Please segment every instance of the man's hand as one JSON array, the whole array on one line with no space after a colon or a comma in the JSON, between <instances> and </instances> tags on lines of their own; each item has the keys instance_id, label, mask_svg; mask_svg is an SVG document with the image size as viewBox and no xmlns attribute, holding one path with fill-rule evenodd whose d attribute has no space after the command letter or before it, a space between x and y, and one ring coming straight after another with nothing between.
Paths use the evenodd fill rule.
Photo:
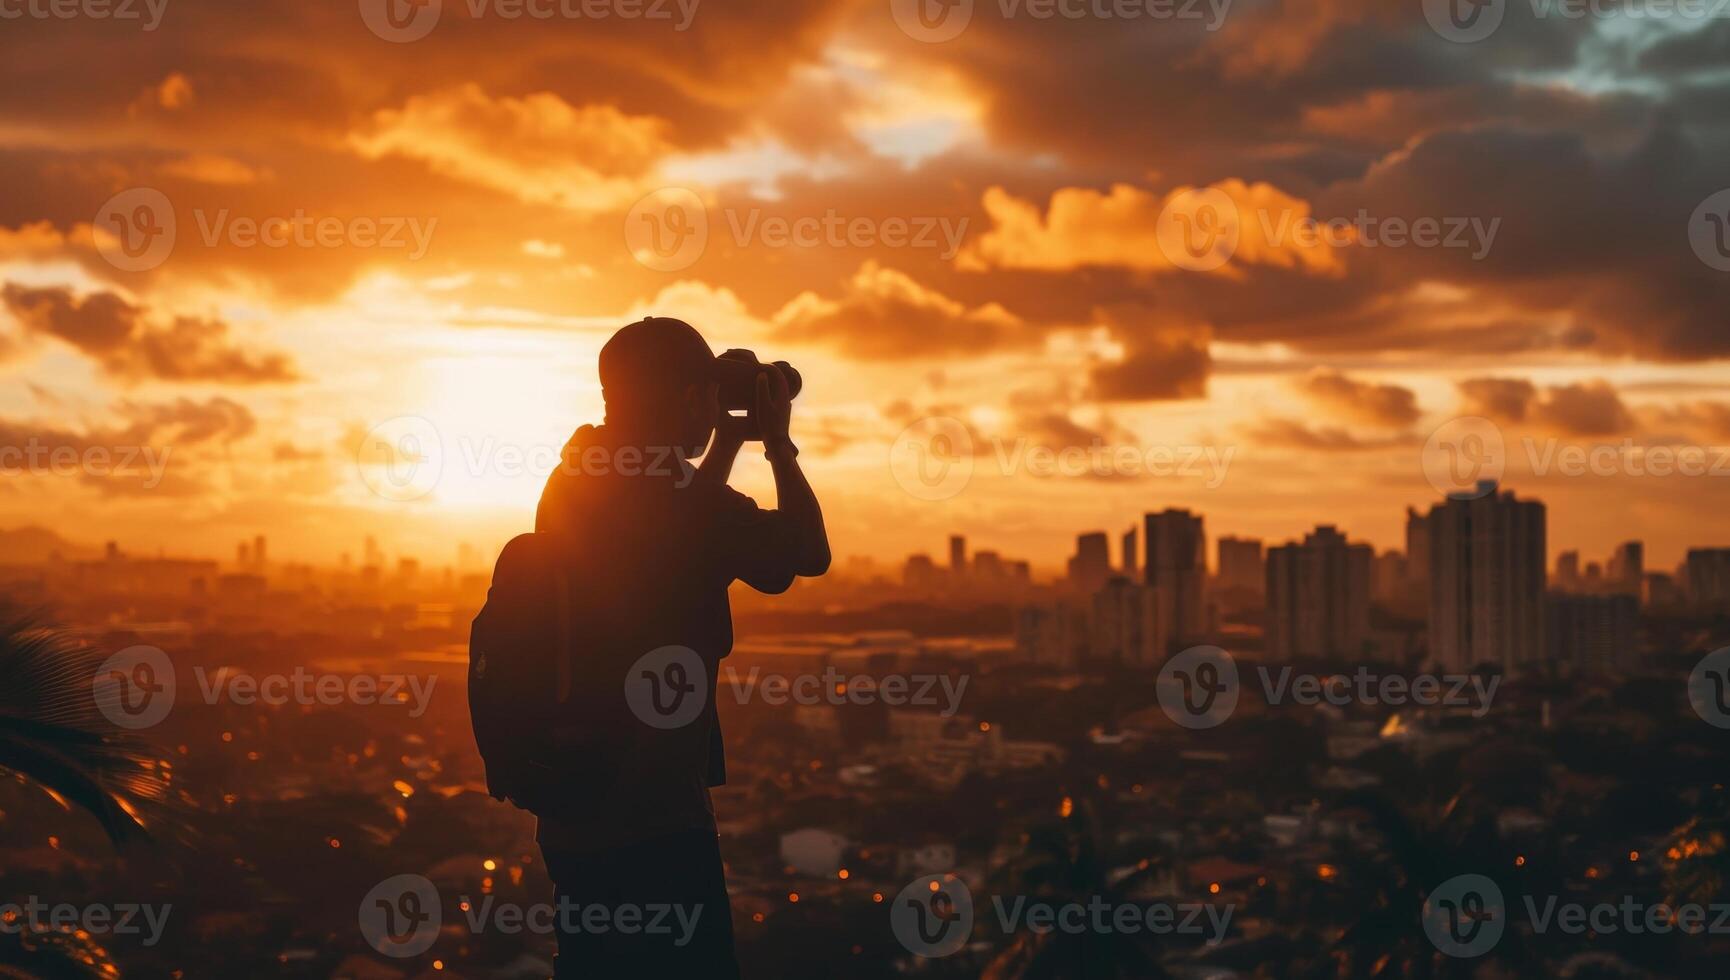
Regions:
<instances>
[{"instance_id":1,"label":"man's hand","mask_svg":"<svg viewBox=\"0 0 1730 980\"><path fill-rule=\"evenodd\" d=\"M698 467L694 482L715 486L724 486L730 477L731 469L740 450L746 441L750 426L750 420L722 411L717 420L713 441Z\"/></svg>"},{"instance_id":2,"label":"man's hand","mask_svg":"<svg viewBox=\"0 0 1730 980\"><path fill-rule=\"evenodd\" d=\"M787 381L779 368L767 363L757 378L754 417L766 451L772 451L790 445L789 431L791 402Z\"/></svg>"}]
</instances>

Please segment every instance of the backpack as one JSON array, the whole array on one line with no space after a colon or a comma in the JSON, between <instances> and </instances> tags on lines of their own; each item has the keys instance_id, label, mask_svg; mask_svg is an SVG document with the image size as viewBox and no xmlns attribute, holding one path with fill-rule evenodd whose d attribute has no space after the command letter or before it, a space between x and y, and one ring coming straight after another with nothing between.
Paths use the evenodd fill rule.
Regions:
<instances>
[{"instance_id":1,"label":"backpack","mask_svg":"<svg viewBox=\"0 0 1730 980\"><path fill-rule=\"evenodd\" d=\"M542 816L568 809L572 795L590 796L615 774L607 771L615 754L607 752L601 727L607 720L584 710L586 698L574 696L573 672L576 655L572 570L566 544L553 534L527 533L512 539L500 554L485 604L472 622L469 649L468 694L472 728L485 771L488 794Z\"/></svg>"}]
</instances>

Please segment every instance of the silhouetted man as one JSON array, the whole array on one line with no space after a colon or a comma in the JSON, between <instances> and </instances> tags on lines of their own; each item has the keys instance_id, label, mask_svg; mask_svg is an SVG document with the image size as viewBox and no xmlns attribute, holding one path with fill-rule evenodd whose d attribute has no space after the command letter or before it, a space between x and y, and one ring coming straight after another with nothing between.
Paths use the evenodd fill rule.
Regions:
<instances>
[{"instance_id":1,"label":"silhouetted man","mask_svg":"<svg viewBox=\"0 0 1730 980\"><path fill-rule=\"evenodd\" d=\"M567 445L562 467L549 478L537 514L537 532L552 536L572 559L570 631L575 638L568 756L583 758L584 786L572 787L572 802L540 815L538 838L562 908L645 909L638 924L577 918L560 923L557 977L737 977L731 917L709 788L726 782L715 696L718 666L733 645L728 586L737 579L764 593L783 593L795 577L823 575L831 559L821 512L787 433L791 400L785 377L773 365L762 365L748 421L720 410L717 359L698 331L678 319L650 318L622 328L603 346L598 363L607 414L603 426L581 426ZM725 483L748 432L758 432L775 480L778 508L766 511ZM619 679L644 695L640 703L626 704ZM652 934L645 926L658 913L664 930Z\"/></svg>"}]
</instances>

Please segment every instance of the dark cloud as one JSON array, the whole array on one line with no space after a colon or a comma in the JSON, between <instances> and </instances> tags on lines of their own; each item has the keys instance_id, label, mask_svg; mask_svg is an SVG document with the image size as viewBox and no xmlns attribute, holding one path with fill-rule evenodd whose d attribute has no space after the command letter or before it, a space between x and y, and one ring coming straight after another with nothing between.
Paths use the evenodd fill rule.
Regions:
<instances>
[{"instance_id":1,"label":"dark cloud","mask_svg":"<svg viewBox=\"0 0 1730 980\"><path fill-rule=\"evenodd\" d=\"M242 384L292 381L297 377L287 358L279 353L251 354L231 345L228 326L220 321L181 316L162 323L152 323L144 310L111 292L98 292L79 298L65 287L29 288L9 282L0 288L0 303L31 333L59 338L99 362L110 373L126 378L152 378L171 381L215 381Z\"/></svg>"},{"instance_id":2,"label":"dark cloud","mask_svg":"<svg viewBox=\"0 0 1730 980\"><path fill-rule=\"evenodd\" d=\"M906 274L867 262L834 300L807 293L796 298L773 317L778 335L788 341L830 341L854 357L870 360L909 360L959 354L983 355L999 349L1023 345L1033 338L1020 320L996 303L974 308L922 286Z\"/></svg>"},{"instance_id":3,"label":"dark cloud","mask_svg":"<svg viewBox=\"0 0 1730 980\"><path fill-rule=\"evenodd\" d=\"M1323 369L1312 373L1298 382L1299 389L1315 404L1348 421L1374 427L1401 429L1407 427L1419 418L1420 413L1414 392L1400 385L1359 382L1335 371Z\"/></svg>"},{"instance_id":4,"label":"dark cloud","mask_svg":"<svg viewBox=\"0 0 1730 980\"><path fill-rule=\"evenodd\" d=\"M1584 436L1607 436L1624 434L1634 427L1634 417L1613 387L1602 380L1541 388L1526 380L1501 378L1477 378L1459 383L1464 412L1507 424L1528 424L1567 435Z\"/></svg>"}]
</instances>

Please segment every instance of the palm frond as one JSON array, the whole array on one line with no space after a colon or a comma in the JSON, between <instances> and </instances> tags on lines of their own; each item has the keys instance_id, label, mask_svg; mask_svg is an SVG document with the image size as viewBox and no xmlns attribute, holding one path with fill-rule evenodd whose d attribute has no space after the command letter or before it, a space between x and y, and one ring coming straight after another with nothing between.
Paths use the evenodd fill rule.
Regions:
<instances>
[{"instance_id":1,"label":"palm frond","mask_svg":"<svg viewBox=\"0 0 1730 980\"><path fill-rule=\"evenodd\" d=\"M43 788L64 805L80 807L93 815L116 846L147 837L143 813L166 795L166 784L145 741L111 723L100 709L94 686L99 661L92 651L63 630L45 624L39 614L0 604L0 707L0 770L10 771Z\"/></svg>"}]
</instances>

